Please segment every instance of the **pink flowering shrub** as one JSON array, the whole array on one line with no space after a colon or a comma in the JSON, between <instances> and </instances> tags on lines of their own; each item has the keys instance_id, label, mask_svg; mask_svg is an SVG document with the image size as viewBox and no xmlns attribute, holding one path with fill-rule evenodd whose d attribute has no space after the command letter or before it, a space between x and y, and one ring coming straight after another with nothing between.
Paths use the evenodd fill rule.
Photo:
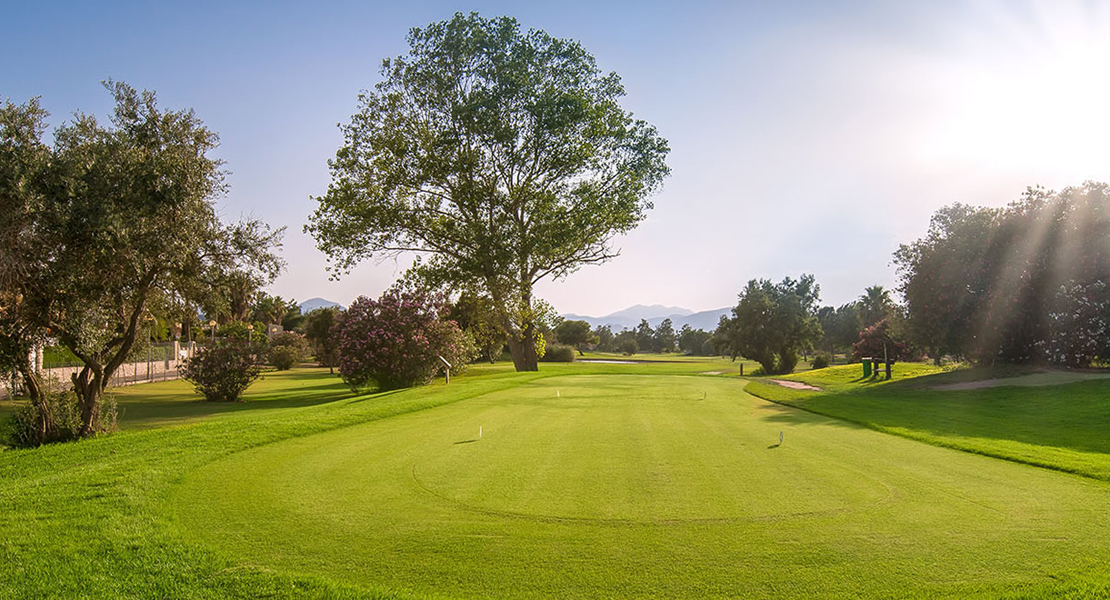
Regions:
<instances>
[{"instance_id":1,"label":"pink flowering shrub","mask_svg":"<svg viewBox=\"0 0 1110 600\"><path fill-rule=\"evenodd\" d=\"M403 290L395 286L387 290L377 301L361 296L337 319L333 332L336 342L339 371L345 382L354 390L376 381L379 390L389 390L426 384L446 368L440 360L440 355L453 366L452 373L461 372L475 354L473 343L455 322L444 318L447 309L443 297L419 291Z\"/></svg>"}]
</instances>

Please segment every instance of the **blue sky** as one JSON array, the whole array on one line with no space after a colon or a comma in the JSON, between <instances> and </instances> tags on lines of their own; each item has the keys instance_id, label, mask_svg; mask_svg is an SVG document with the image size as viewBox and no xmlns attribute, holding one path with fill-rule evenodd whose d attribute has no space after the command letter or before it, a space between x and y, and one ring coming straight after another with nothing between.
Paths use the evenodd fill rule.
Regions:
<instances>
[{"instance_id":1,"label":"blue sky","mask_svg":"<svg viewBox=\"0 0 1110 600\"><path fill-rule=\"evenodd\" d=\"M538 292L561 312L602 315L635 303L657 303L702 310L731 305L747 279L815 273L826 305L846 303L871 284L897 285L890 257L899 244L923 235L933 210L955 201L999 207L1017 198L1028 184L1057 188L1110 177L1110 87L1104 72L1110 61L1110 6L1084 2L932 2L924 3L814 2L566 2L372 2L6 3L0 11L0 36L8 52L0 67L0 96L19 102L39 95L56 125L76 110L106 116L112 101L99 82L108 77L157 92L164 108L191 107L221 138L232 191L219 204L227 220L250 214L288 229L284 253L290 267L270 291L301 300L317 295L347 304L359 294L378 295L407 265L403 262L367 263L337 282L328 281L324 258L300 229L329 181L326 163L342 141L336 125L354 113L358 91L375 85L381 59L404 53L407 30L474 9L485 16L512 15L528 26L582 42L603 69L619 72L627 90L624 107L655 125L670 142L672 173L646 222L616 243L623 255L601 267L586 267L563 281L542 283Z\"/></svg>"}]
</instances>

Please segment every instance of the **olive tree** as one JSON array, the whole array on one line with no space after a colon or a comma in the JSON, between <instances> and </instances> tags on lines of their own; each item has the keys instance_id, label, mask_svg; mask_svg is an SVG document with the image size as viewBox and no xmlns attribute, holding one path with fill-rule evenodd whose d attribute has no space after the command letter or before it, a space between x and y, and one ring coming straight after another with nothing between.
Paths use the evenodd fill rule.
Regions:
<instances>
[{"instance_id":1,"label":"olive tree","mask_svg":"<svg viewBox=\"0 0 1110 600\"><path fill-rule=\"evenodd\" d=\"M383 61L379 84L360 95L360 109L343 129L346 141L329 163L333 180L306 228L335 263L332 268L346 272L362 259L414 252L424 259L418 270L427 281L488 296L495 305L517 370L536 370L538 333L534 285L543 278L562 278L582 265L602 263L617 255L608 240L637 226L651 205L648 199L669 172L665 160L669 147L652 126L620 107L623 87L616 73L603 73L589 53L576 41L555 38L540 30L522 32L515 18L457 14L450 20L411 30L408 54Z\"/></svg>"},{"instance_id":2,"label":"olive tree","mask_svg":"<svg viewBox=\"0 0 1110 600\"><path fill-rule=\"evenodd\" d=\"M124 83L105 83L117 103L109 126L90 115L80 114L56 129L52 146L41 142L43 112L32 130L44 156L18 165L23 171L24 268L4 281L3 295L18 298L22 323L48 333L82 360L83 366L72 378L81 414L81 436L100 431L100 399L110 379L131 352L154 305L198 294L234 270L260 273L265 279L275 276L283 264L273 252L281 236L255 220L227 226L220 222L213 201L226 191L221 162L207 155L219 143L216 134L205 128L191 110L161 111L152 92L139 92ZM6 128L1 145L11 142Z\"/></svg>"}]
</instances>

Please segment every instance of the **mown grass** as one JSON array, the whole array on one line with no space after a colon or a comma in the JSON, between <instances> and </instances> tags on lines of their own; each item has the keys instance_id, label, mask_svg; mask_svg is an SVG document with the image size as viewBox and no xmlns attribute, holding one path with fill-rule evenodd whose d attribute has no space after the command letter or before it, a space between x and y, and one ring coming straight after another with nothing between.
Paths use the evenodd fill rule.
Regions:
<instances>
[{"instance_id":1,"label":"mown grass","mask_svg":"<svg viewBox=\"0 0 1110 600\"><path fill-rule=\"evenodd\" d=\"M417 595L465 597L935 597L999 597L1011 593L1053 596L1075 586L1098 593L1104 555L1110 551L1110 525L1097 518L1110 498L1110 487L1057 473L920 444L835 420L770 404L739 392L743 382L733 378L638 374L572 375L544 378L430 410L256 448L213 463L188 475L170 504L185 535L229 556L358 585L383 585Z\"/></svg>"},{"instance_id":2,"label":"mown grass","mask_svg":"<svg viewBox=\"0 0 1110 600\"><path fill-rule=\"evenodd\" d=\"M1110 481L1110 393L1110 380L1095 380L1030 387L1019 385L1030 381L1009 380L1015 385L966 390L935 390L931 387L974 380L967 370L948 372L928 365L898 364L891 382L876 378L863 381L859 364L837 367L786 377L823 388L825 392L794 391L765 381L752 381L745 390L763 398L821 414L852 421L874 429L939 445ZM978 379L999 376L1036 380L1036 384L1067 380L1062 373L1030 374L1028 370L1005 369L1000 373L994 370L978 369L969 372Z\"/></svg>"},{"instance_id":3,"label":"mown grass","mask_svg":"<svg viewBox=\"0 0 1110 600\"><path fill-rule=\"evenodd\" d=\"M445 385L389 393L353 395L316 370L299 370L258 383L249 402L237 408L202 404L164 383L128 388L122 432L72 444L0 453L0 597L23 598L257 598L594 596L887 597L1107 597L1110 525L1100 516L1110 497L1105 483L924 445L748 397L736 376L699 374L725 370L729 361L683 361L632 365L577 364L541 366L541 373L516 374L507 366L479 367ZM475 424L487 428L478 443Z\"/></svg>"}]
</instances>

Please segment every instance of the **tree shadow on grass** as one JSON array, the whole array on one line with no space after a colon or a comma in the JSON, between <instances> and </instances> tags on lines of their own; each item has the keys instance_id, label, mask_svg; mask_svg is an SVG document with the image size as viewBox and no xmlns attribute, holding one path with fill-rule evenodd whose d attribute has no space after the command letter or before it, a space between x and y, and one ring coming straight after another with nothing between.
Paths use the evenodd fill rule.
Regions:
<instances>
[{"instance_id":1,"label":"tree shadow on grass","mask_svg":"<svg viewBox=\"0 0 1110 600\"><path fill-rule=\"evenodd\" d=\"M847 420L840 423L853 426L857 423L878 429L897 430L940 438L956 445L997 454L1011 453L997 442L1011 442L1106 455L1105 466L1087 466L1082 468L1110 473L1110 423L1110 380L1092 380L1042 387L1004 387L941 391L930 389L933 385L952 382L948 373L916 378L850 392L815 394L789 399L785 404L827 416ZM769 417L775 421L798 423L785 414Z\"/></svg>"},{"instance_id":2,"label":"tree shadow on grass","mask_svg":"<svg viewBox=\"0 0 1110 600\"><path fill-rule=\"evenodd\" d=\"M187 423L202 420L216 415L246 411L307 407L350 398L353 394L341 380L327 372L305 372L308 370L295 370L287 372L268 373L248 389L241 402L208 402L187 382L181 380L116 388L111 391L117 403L120 428L124 430L146 429Z\"/></svg>"}]
</instances>

